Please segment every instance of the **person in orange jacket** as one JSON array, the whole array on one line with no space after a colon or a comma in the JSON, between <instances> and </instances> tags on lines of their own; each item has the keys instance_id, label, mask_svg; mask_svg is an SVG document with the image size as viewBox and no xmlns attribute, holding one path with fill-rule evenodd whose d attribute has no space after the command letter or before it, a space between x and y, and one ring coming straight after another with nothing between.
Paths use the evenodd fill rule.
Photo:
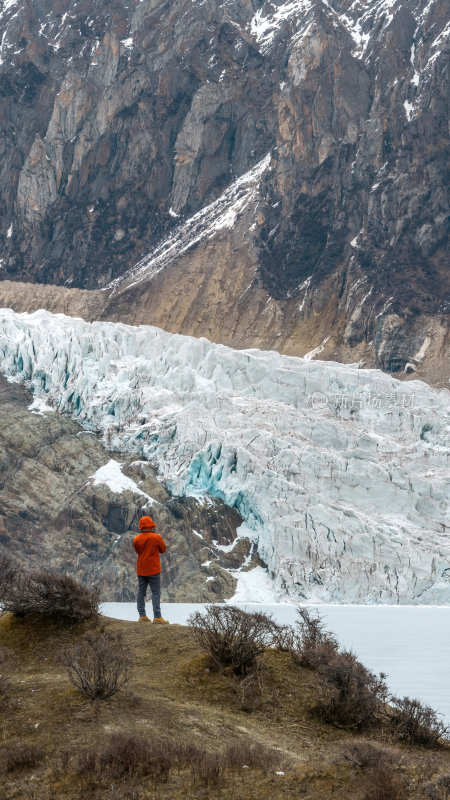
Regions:
<instances>
[{"instance_id":1,"label":"person in orange jacket","mask_svg":"<svg viewBox=\"0 0 450 800\"><path fill-rule=\"evenodd\" d=\"M145 600L148 584L151 588L154 619L153 623L169 624L161 615L160 600L160 580L161 566L160 555L166 551L166 546L162 538L156 531L154 521L148 516L144 516L139 521L140 534L133 539L133 547L138 555L137 564L138 585L137 606L139 617L139 622L150 622L145 610Z\"/></svg>"}]
</instances>

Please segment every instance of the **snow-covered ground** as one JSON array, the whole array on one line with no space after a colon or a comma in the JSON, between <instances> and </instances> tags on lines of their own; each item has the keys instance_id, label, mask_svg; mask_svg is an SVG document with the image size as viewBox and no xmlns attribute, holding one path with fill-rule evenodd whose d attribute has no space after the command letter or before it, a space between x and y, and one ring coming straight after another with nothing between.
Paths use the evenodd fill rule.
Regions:
<instances>
[{"instance_id":1,"label":"snow-covered ground","mask_svg":"<svg viewBox=\"0 0 450 800\"><path fill-rule=\"evenodd\" d=\"M328 606L317 607L328 628L336 634L341 644L353 649L364 664L374 672L386 672L388 686L393 694L418 698L442 714L450 726L450 683L448 679L450 672L450 607L372 606ZM277 621L283 624L294 624L297 616L296 606L288 604L236 604L249 610L257 610L272 614ZM171 623L185 624L191 612L205 608L200 604L176 604L162 603L162 613ZM103 615L120 619L137 621L136 603L104 603L102 609ZM149 616L151 616L151 604L149 604Z\"/></svg>"},{"instance_id":2,"label":"snow-covered ground","mask_svg":"<svg viewBox=\"0 0 450 800\"><path fill-rule=\"evenodd\" d=\"M170 334L149 326L134 327L112 323L91 323L42 311L31 315L2 310L0 314L0 369L14 380L26 382L36 396L60 411L72 414L86 429L104 431L105 441L113 449L132 452L153 462L174 493L217 496L240 511L273 580L264 598L259 580L258 599L304 598L312 602L413 603L450 603L450 393L446 390L434 390L418 380L404 384L378 371L333 363L294 358L257 350L238 351L200 339ZM237 589L248 600L255 584L242 573Z\"/></svg>"}]
</instances>

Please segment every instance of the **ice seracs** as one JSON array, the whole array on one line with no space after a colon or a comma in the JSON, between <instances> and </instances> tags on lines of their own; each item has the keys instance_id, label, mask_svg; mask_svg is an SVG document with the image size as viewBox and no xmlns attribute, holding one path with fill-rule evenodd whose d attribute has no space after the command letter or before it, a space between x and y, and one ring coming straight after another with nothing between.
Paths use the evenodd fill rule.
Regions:
<instances>
[{"instance_id":1,"label":"ice seracs","mask_svg":"<svg viewBox=\"0 0 450 800\"><path fill-rule=\"evenodd\" d=\"M71 413L86 429L103 431L110 448L134 453L153 462L174 492L218 497L239 510L267 568L273 592L285 597L341 602L450 603L450 392L433 389L418 381L402 383L381 372L333 363L289 357L256 350L235 350L200 339L170 334L152 327L107 323L90 323L41 311L31 315L2 310L0 314L0 369L15 380L25 381L37 397L64 413ZM120 470L109 462L116 478Z\"/></svg>"}]
</instances>

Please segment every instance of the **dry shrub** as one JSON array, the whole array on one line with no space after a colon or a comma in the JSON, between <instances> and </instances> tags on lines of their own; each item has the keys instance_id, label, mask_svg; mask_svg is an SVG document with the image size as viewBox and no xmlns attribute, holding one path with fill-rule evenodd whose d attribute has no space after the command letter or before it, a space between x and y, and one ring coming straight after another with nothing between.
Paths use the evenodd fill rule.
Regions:
<instances>
[{"instance_id":1,"label":"dry shrub","mask_svg":"<svg viewBox=\"0 0 450 800\"><path fill-rule=\"evenodd\" d=\"M379 713L387 702L388 693L384 674L376 675L365 668L352 652L340 649L336 637L325 629L325 625L318 613L313 614L306 609L298 608L299 618L293 639L291 653L295 662L302 666L317 672L322 680L322 695L313 710L315 714L328 723L359 730L375 722Z\"/></svg>"},{"instance_id":2,"label":"dry shrub","mask_svg":"<svg viewBox=\"0 0 450 800\"><path fill-rule=\"evenodd\" d=\"M366 784L363 796L363 800L408 800L409 794L406 783L392 772L392 768L382 764L370 769L366 774Z\"/></svg>"},{"instance_id":3,"label":"dry shrub","mask_svg":"<svg viewBox=\"0 0 450 800\"><path fill-rule=\"evenodd\" d=\"M295 649L295 645L298 639L298 635L291 625L281 625L274 622L274 626L271 637L271 647L275 648L283 652L290 652L293 656Z\"/></svg>"},{"instance_id":4,"label":"dry shrub","mask_svg":"<svg viewBox=\"0 0 450 800\"><path fill-rule=\"evenodd\" d=\"M384 716L388 701L394 706L389 718L395 738L426 746L436 746L449 735L449 730L439 719L435 711L417 700L393 698L389 696L383 672L378 675L366 669L352 652L341 650L335 637L327 631L321 617L303 608L298 608L300 619L292 639L291 653L295 661L302 666L317 671L324 683L322 695L314 710L319 717L327 722L345 727L351 727L358 730L375 723Z\"/></svg>"},{"instance_id":5,"label":"dry shrub","mask_svg":"<svg viewBox=\"0 0 450 800\"><path fill-rule=\"evenodd\" d=\"M393 763L393 756L391 752L381 747L374 745L369 742L362 742L354 744L347 748L344 754L346 759L350 761L356 766L364 770L378 767L382 765L386 766Z\"/></svg>"},{"instance_id":6,"label":"dry shrub","mask_svg":"<svg viewBox=\"0 0 450 800\"><path fill-rule=\"evenodd\" d=\"M99 596L97 591L87 588L70 576L48 570L30 572L16 567L10 562L4 560L0 565L0 600L3 613L9 612L18 617L37 615L67 623L78 623L95 619L98 615Z\"/></svg>"},{"instance_id":7,"label":"dry shrub","mask_svg":"<svg viewBox=\"0 0 450 800\"><path fill-rule=\"evenodd\" d=\"M8 696L10 691L9 672L8 660L5 649L0 648L0 707Z\"/></svg>"},{"instance_id":8,"label":"dry shrub","mask_svg":"<svg viewBox=\"0 0 450 800\"><path fill-rule=\"evenodd\" d=\"M124 645L121 635L106 631L88 632L77 645L63 652L60 656L60 660L67 668L69 677L73 685L83 694L92 700L109 698L120 690L130 679L132 665L128 650Z\"/></svg>"},{"instance_id":9,"label":"dry shrub","mask_svg":"<svg viewBox=\"0 0 450 800\"><path fill-rule=\"evenodd\" d=\"M189 766L192 777L201 784L209 786L217 784L224 776L227 771L240 771L245 768L258 770L264 773L280 760L279 754L258 744L252 745L244 742L237 744L231 744L225 750L213 753L207 752L194 747L191 751L189 759L186 759L186 766Z\"/></svg>"},{"instance_id":10,"label":"dry shrub","mask_svg":"<svg viewBox=\"0 0 450 800\"><path fill-rule=\"evenodd\" d=\"M118 732L111 735L96 747L84 748L78 751L71 759L74 770L80 774L106 778L107 780L150 779L156 782L166 782L172 770L188 770L191 778L194 782L206 786L216 785L227 771L241 770L245 767L265 772L281 759L279 754L258 744L249 744L245 742L228 746L223 751L209 752L193 744L185 743L175 739L162 741L150 740L138 734L122 732Z\"/></svg>"},{"instance_id":11,"label":"dry shrub","mask_svg":"<svg viewBox=\"0 0 450 800\"><path fill-rule=\"evenodd\" d=\"M393 697L390 701L393 709L391 720L391 726L395 738L430 747L438 746L442 740L449 737L449 730L439 718L437 713L429 706L422 704L419 700L406 697L398 698Z\"/></svg>"},{"instance_id":12,"label":"dry shrub","mask_svg":"<svg viewBox=\"0 0 450 800\"><path fill-rule=\"evenodd\" d=\"M425 796L431 800L450 800L450 774L440 776L437 780L432 783L427 784L424 788Z\"/></svg>"},{"instance_id":13,"label":"dry shrub","mask_svg":"<svg viewBox=\"0 0 450 800\"><path fill-rule=\"evenodd\" d=\"M217 668L230 667L235 674L245 677L249 672L255 668L257 657L263 653L267 646L273 643L274 632L278 630L278 626L268 615L254 612L250 613L233 606L207 606L206 613L196 612L189 617L188 622L193 638L210 657Z\"/></svg>"},{"instance_id":14,"label":"dry shrub","mask_svg":"<svg viewBox=\"0 0 450 800\"><path fill-rule=\"evenodd\" d=\"M383 674L378 676L366 669L351 651L339 651L334 654L328 662L323 662L319 668L319 672L326 685L326 689L315 708L315 713L323 720L333 724L358 730L376 722L379 715L387 702L388 691Z\"/></svg>"},{"instance_id":15,"label":"dry shrub","mask_svg":"<svg viewBox=\"0 0 450 800\"><path fill-rule=\"evenodd\" d=\"M171 747L167 743L151 741L137 734L118 732L110 735L106 741L96 748L83 749L76 754L74 761L74 767L79 774L93 773L97 775L104 775L111 779L120 779L124 777L148 777L158 782L165 782L174 763L174 754Z\"/></svg>"},{"instance_id":16,"label":"dry shrub","mask_svg":"<svg viewBox=\"0 0 450 800\"><path fill-rule=\"evenodd\" d=\"M257 663L252 671L248 673L245 677L241 678L236 688L240 706L243 711L250 712L254 711L261 703L264 697L264 678L265 670L262 663Z\"/></svg>"},{"instance_id":17,"label":"dry shrub","mask_svg":"<svg viewBox=\"0 0 450 800\"><path fill-rule=\"evenodd\" d=\"M313 614L305 608L298 607L299 619L296 626L296 631L292 639L291 653L295 661L302 666L312 670L316 670L331 661L339 650L338 642L334 635L325 629L325 624L317 612Z\"/></svg>"},{"instance_id":18,"label":"dry shrub","mask_svg":"<svg viewBox=\"0 0 450 800\"><path fill-rule=\"evenodd\" d=\"M229 745L224 754L224 761L227 768L232 769L241 769L245 767L258 770L264 773L277 764L279 767L280 755L277 751L271 750L259 744L249 744L246 742L240 742L236 744Z\"/></svg>"},{"instance_id":19,"label":"dry shrub","mask_svg":"<svg viewBox=\"0 0 450 800\"><path fill-rule=\"evenodd\" d=\"M190 772L195 781L207 786L216 785L219 781L222 775L224 765L219 753L204 752L199 753L199 758L190 762Z\"/></svg>"},{"instance_id":20,"label":"dry shrub","mask_svg":"<svg viewBox=\"0 0 450 800\"><path fill-rule=\"evenodd\" d=\"M43 760L45 756L41 747L33 744L21 742L13 742L0 749L0 772L6 773L24 769L31 769L39 765Z\"/></svg>"}]
</instances>

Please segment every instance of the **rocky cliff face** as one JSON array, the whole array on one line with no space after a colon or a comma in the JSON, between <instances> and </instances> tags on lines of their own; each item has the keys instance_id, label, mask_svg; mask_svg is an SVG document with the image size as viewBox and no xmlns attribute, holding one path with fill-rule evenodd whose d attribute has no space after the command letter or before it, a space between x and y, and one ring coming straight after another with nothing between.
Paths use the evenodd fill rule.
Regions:
<instances>
[{"instance_id":1,"label":"rocky cliff face","mask_svg":"<svg viewBox=\"0 0 450 800\"><path fill-rule=\"evenodd\" d=\"M6 0L0 3L2 35L0 74L1 176L0 275L7 279L103 290L73 302L83 316L148 323L238 346L263 346L298 355L364 362L400 375L424 377L434 383L448 385L449 342L448 201L446 190L448 124L448 10L445 0L373 0L364 4L348 0L275 2L247 0L77 2L38 0L24 4ZM8 305L33 310L36 299L20 287Z\"/></svg>"},{"instance_id":2,"label":"rocky cliff face","mask_svg":"<svg viewBox=\"0 0 450 800\"><path fill-rule=\"evenodd\" d=\"M179 498L170 494L147 462L120 455L117 463L96 435L83 431L72 419L53 413L39 402L32 405L32 396L23 388L0 378L0 548L28 567L52 567L68 572L84 582L99 587L103 600L133 600L136 592L135 557L131 540L138 531L138 520L142 513L149 513L148 497L154 498L150 512L168 545L163 567L163 599L174 601L194 601L213 602L232 595L237 582L228 569L239 569L246 560L251 564L251 545L247 539L241 537L234 547L220 548L233 543L240 520L238 512L215 499L204 505L191 498Z\"/></svg>"},{"instance_id":3,"label":"rocky cliff face","mask_svg":"<svg viewBox=\"0 0 450 800\"><path fill-rule=\"evenodd\" d=\"M130 266L175 223L175 214L190 213L216 197L224 187L266 153L274 141L275 128L264 63L251 38L238 26L251 20L252 4L171 2L55 2L16 3L2 2L2 60L3 182L8 185L2 199L4 266L7 274L44 282L95 288ZM275 88L276 75L268 82Z\"/></svg>"}]
</instances>

